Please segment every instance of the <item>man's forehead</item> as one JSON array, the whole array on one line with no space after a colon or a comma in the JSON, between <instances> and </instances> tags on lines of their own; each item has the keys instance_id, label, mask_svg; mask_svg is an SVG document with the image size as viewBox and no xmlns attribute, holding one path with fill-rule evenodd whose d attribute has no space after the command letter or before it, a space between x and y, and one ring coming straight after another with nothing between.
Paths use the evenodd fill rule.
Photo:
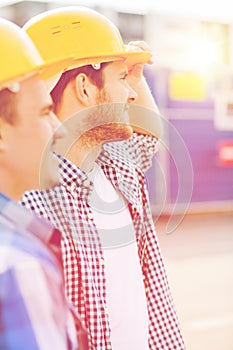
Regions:
<instances>
[{"instance_id":1,"label":"man's forehead","mask_svg":"<svg viewBox=\"0 0 233 350\"><path fill-rule=\"evenodd\" d=\"M49 93L45 83L41 78L39 74L36 74L20 82L20 88L18 93L19 97L19 100L23 103L26 99L30 105L34 104L35 105L39 108L43 108L52 104L52 99Z\"/></svg>"},{"instance_id":2,"label":"man's forehead","mask_svg":"<svg viewBox=\"0 0 233 350\"><path fill-rule=\"evenodd\" d=\"M118 61L113 61L109 63L106 67L106 69L109 68L109 70L115 70L119 72L123 72L127 73L128 72L128 68L125 62L123 61L125 60L116 60Z\"/></svg>"}]
</instances>

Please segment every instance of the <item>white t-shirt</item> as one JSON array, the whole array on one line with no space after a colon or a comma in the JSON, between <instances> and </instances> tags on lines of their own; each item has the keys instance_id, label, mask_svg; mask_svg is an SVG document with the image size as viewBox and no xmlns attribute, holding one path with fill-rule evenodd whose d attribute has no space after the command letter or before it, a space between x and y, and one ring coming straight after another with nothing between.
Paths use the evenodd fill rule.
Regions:
<instances>
[{"instance_id":1,"label":"white t-shirt","mask_svg":"<svg viewBox=\"0 0 233 350\"><path fill-rule=\"evenodd\" d=\"M127 205L122 196L118 193L107 179L99 166L96 164L94 170L88 175L94 184L94 190L91 196L89 204L92 206L94 220L98 228L103 246L105 266L107 293L107 307L110 319L111 333L111 338L113 350L148 350L148 313L147 309L145 291L135 238L135 233L132 221Z\"/></svg>"}]
</instances>

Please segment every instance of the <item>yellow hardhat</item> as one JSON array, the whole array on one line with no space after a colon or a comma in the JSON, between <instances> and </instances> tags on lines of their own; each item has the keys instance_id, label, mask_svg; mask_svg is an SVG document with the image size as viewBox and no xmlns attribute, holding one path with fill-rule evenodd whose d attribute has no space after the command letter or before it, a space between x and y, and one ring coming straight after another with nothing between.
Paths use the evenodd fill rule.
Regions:
<instances>
[{"instance_id":1,"label":"yellow hardhat","mask_svg":"<svg viewBox=\"0 0 233 350\"><path fill-rule=\"evenodd\" d=\"M27 76L36 72L40 73L42 77L47 78L53 75L59 71L64 70L70 62L70 58L65 60L54 59L53 61L44 61L37 50L29 37L19 26L8 20L1 18L0 21L0 45L1 49L0 62L0 89L9 86L9 84L27 77Z\"/></svg>"},{"instance_id":2,"label":"yellow hardhat","mask_svg":"<svg viewBox=\"0 0 233 350\"><path fill-rule=\"evenodd\" d=\"M120 33L116 26L104 16L96 11L86 7L78 6L68 6L47 11L32 18L23 27L32 39L39 51L45 61L48 61L55 57L64 57L73 55L74 59L72 63L72 68L78 67L91 64L95 64L117 60L124 59L129 66L138 63L145 63L151 58L151 53L143 51L127 51L127 47L123 43Z\"/></svg>"}]
</instances>

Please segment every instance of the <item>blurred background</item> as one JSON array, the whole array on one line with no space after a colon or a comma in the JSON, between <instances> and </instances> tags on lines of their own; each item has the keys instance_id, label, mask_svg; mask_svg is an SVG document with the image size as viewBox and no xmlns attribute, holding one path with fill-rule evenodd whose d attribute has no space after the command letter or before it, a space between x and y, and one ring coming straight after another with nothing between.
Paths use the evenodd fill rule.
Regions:
<instances>
[{"instance_id":1,"label":"blurred background","mask_svg":"<svg viewBox=\"0 0 233 350\"><path fill-rule=\"evenodd\" d=\"M0 0L0 16L9 19L21 26L31 17L43 11L62 6L73 5L84 5L103 13L116 24L120 31L125 43L132 40L145 40L153 49L155 65L145 67L145 74L164 119L164 136L162 144L147 175L147 179L152 209L179 317L188 350L233 350L233 180L233 13L230 0L224 0L215 3L211 1L155 0L119 0L115 2L105 0L61 1L54 0L38 1Z\"/></svg>"}]
</instances>

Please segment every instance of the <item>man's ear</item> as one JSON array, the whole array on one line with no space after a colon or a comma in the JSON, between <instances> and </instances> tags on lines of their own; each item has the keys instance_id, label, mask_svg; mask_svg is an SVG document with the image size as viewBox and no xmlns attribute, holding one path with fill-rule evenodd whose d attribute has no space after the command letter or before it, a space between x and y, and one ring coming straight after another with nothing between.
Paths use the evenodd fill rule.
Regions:
<instances>
[{"instance_id":1,"label":"man's ear","mask_svg":"<svg viewBox=\"0 0 233 350\"><path fill-rule=\"evenodd\" d=\"M95 97L96 87L90 80L85 73L81 73L77 75L75 79L75 93L77 98L80 102L86 106L90 106L92 102L94 97Z\"/></svg>"}]
</instances>

